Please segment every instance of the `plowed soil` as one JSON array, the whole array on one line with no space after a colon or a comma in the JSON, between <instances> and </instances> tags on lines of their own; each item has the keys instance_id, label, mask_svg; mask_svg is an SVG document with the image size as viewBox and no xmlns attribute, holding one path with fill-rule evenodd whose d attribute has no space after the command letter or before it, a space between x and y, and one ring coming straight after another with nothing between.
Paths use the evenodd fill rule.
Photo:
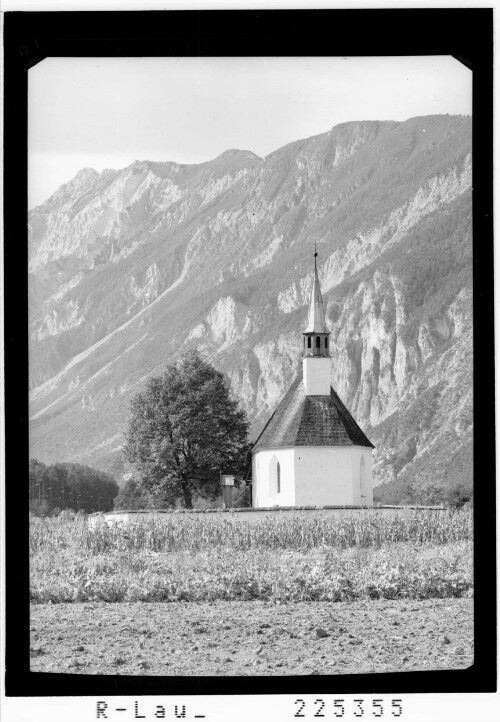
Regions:
<instances>
[{"instance_id":1,"label":"plowed soil","mask_svg":"<svg viewBox=\"0 0 500 722\"><path fill-rule=\"evenodd\" d=\"M187 676L192 675L279 675L342 674L468 668L473 662L473 599L438 599L422 601L372 601L341 603L311 602L280 604L259 601L199 603L89 603L33 605L31 611L31 671L90 674L159 675Z\"/></svg>"}]
</instances>

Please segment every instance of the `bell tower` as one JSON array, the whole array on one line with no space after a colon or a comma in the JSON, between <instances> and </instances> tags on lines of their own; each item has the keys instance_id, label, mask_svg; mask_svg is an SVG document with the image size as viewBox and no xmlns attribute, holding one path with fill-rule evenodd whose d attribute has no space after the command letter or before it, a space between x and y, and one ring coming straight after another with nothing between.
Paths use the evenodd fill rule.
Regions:
<instances>
[{"instance_id":1,"label":"bell tower","mask_svg":"<svg viewBox=\"0 0 500 722\"><path fill-rule=\"evenodd\" d=\"M303 332L304 341L302 362L303 368L303 380L305 387L306 395L317 396L330 396L330 370L331 366L329 346L329 340L330 332L327 327L317 268L317 251L314 255L314 275L309 308L308 323L306 328Z\"/></svg>"}]
</instances>

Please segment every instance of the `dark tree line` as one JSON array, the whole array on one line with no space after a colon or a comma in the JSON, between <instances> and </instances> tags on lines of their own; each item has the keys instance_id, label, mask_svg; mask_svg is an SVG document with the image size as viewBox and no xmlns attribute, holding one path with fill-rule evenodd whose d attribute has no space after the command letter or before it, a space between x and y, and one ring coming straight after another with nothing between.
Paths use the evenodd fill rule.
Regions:
<instances>
[{"instance_id":1,"label":"dark tree line","mask_svg":"<svg viewBox=\"0 0 500 722\"><path fill-rule=\"evenodd\" d=\"M434 483L430 482L418 484L411 479L405 478L388 482L374 488L374 501L379 504L386 505L410 505L414 504L425 505L442 505L461 508L464 504L473 504L473 488L470 480L459 477L455 481L449 484L443 483Z\"/></svg>"},{"instance_id":2,"label":"dark tree line","mask_svg":"<svg viewBox=\"0 0 500 722\"><path fill-rule=\"evenodd\" d=\"M90 513L97 511L108 511L113 509L113 502L119 490L117 483L110 475L87 466L73 463L57 463L53 465L46 465L32 458L29 465L29 500L31 512L38 515L52 514L56 510L71 509L76 512L83 511Z\"/></svg>"}]
</instances>

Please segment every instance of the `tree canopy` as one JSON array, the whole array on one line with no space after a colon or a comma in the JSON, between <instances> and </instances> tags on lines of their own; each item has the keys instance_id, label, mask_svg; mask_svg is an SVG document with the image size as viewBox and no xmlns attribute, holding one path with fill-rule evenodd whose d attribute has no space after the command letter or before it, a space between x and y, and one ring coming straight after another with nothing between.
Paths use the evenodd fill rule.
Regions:
<instances>
[{"instance_id":1,"label":"tree canopy","mask_svg":"<svg viewBox=\"0 0 500 722\"><path fill-rule=\"evenodd\" d=\"M162 504L161 499L157 498L142 487L141 484L133 479L128 479L120 489L114 501L114 510L137 510L161 508Z\"/></svg>"},{"instance_id":2,"label":"tree canopy","mask_svg":"<svg viewBox=\"0 0 500 722\"><path fill-rule=\"evenodd\" d=\"M189 352L176 363L168 366L163 374L149 379L143 392L136 395L132 400L124 450L128 459L137 469L141 486L153 493L160 493L166 506L174 506L178 499L185 508L191 508L194 496L213 499L220 495L220 473L229 473L241 478L245 471L250 447L247 439L248 425L245 413L232 398L223 374L201 359L197 352Z\"/></svg>"}]
</instances>

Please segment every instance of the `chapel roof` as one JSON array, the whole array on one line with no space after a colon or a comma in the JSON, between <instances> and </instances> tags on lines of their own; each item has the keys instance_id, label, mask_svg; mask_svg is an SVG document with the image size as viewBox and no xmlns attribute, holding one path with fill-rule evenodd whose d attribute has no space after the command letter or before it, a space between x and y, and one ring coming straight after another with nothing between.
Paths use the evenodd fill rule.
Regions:
<instances>
[{"instance_id":1,"label":"chapel roof","mask_svg":"<svg viewBox=\"0 0 500 722\"><path fill-rule=\"evenodd\" d=\"M253 452L263 449L303 446L362 446L374 448L374 445L370 442L331 386L329 396L307 396L301 374L295 380L281 401L253 446Z\"/></svg>"}]
</instances>

